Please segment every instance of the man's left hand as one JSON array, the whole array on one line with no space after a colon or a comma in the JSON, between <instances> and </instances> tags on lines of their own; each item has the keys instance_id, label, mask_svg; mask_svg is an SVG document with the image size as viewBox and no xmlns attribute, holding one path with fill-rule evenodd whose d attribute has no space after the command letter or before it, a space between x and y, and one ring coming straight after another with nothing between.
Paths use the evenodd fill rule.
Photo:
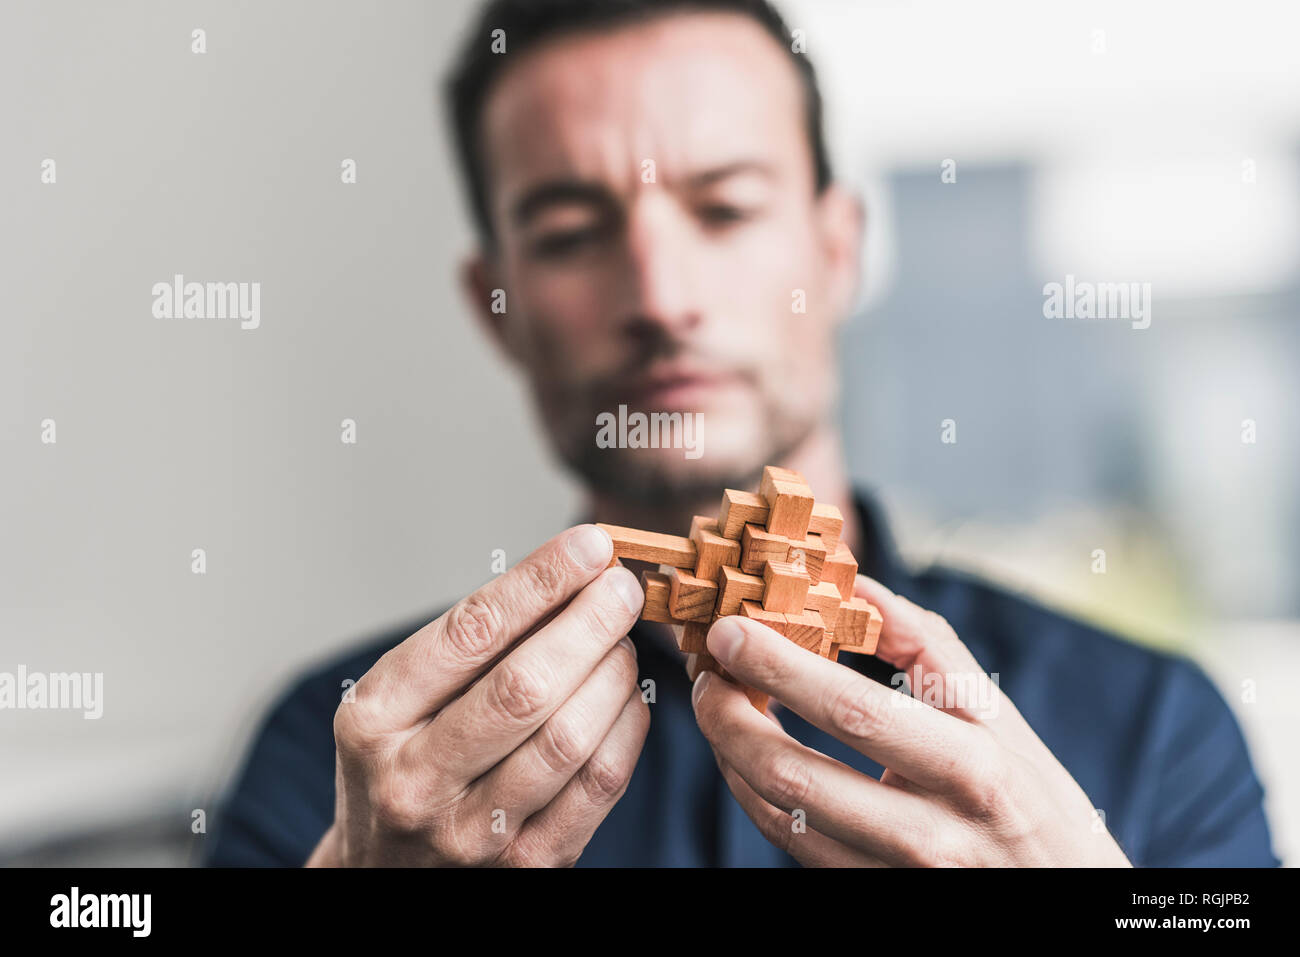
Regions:
<instances>
[{"instance_id":1,"label":"man's left hand","mask_svg":"<svg viewBox=\"0 0 1300 957\"><path fill-rule=\"evenodd\" d=\"M1131 866L1085 793L1040 739L943 618L916 605L864 576L858 576L855 592L877 606L885 620L875 654L912 680L914 698L804 649L754 620L733 616L716 622L707 636L708 650L735 679L763 692L887 769L879 780L805 746L784 732L774 714L759 714L738 686L704 671L692 692L696 716L733 794L767 839L807 866Z\"/></svg>"}]
</instances>

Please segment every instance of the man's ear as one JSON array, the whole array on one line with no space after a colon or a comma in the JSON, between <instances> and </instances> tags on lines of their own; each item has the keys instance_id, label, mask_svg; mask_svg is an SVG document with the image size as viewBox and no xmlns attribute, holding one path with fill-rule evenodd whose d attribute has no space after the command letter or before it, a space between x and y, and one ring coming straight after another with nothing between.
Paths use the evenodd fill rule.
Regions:
<instances>
[{"instance_id":1,"label":"man's ear","mask_svg":"<svg viewBox=\"0 0 1300 957\"><path fill-rule=\"evenodd\" d=\"M836 183L827 186L818 200L819 227L824 255L828 270L828 294L837 324L843 322L853 310L861 277L861 257L866 217L865 207L859 196Z\"/></svg>"},{"instance_id":2,"label":"man's ear","mask_svg":"<svg viewBox=\"0 0 1300 957\"><path fill-rule=\"evenodd\" d=\"M489 337L505 358L513 363L518 363L517 345L508 327L508 304L497 265L489 255L480 250L467 259L461 266L460 277L463 290L481 324Z\"/></svg>"}]
</instances>

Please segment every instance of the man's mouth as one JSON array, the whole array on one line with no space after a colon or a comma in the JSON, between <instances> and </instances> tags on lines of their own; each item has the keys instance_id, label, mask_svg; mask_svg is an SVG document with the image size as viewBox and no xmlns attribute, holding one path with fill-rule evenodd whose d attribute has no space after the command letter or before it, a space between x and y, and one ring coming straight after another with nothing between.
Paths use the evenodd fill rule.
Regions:
<instances>
[{"instance_id":1,"label":"man's mouth","mask_svg":"<svg viewBox=\"0 0 1300 957\"><path fill-rule=\"evenodd\" d=\"M637 377L615 388L620 400L643 410L688 411L707 403L712 395L739 382L741 377L734 373L726 373L668 369Z\"/></svg>"}]
</instances>

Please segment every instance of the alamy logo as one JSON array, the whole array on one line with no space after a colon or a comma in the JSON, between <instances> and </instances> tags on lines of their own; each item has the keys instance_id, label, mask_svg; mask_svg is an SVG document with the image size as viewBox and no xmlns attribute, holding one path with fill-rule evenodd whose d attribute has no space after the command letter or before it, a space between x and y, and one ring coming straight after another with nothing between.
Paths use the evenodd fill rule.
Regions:
<instances>
[{"instance_id":1,"label":"alamy logo","mask_svg":"<svg viewBox=\"0 0 1300 957\"><path fill-rule=\"evenodd\" d=\"M50 926L56 928L130 928L134 937L149 937L151 930L151 894L81 894L77 886L73 886L68 894L56 894L51 899Z\"/></svg>"},{"instance_id":2,"label":"alamy logo","mask_svg":"<svg viewBox=\"0 0 1300 957\"><path fill-rule=\"evenodd\" d=\"M154 297L152 311L155 318L178 319L239 319L241 330L257 329L260 324L260 282L186 282L182 274L175 274L171 282L159 281L152 286L151 293Z\"/></svg>"},{"instance_id":3,"label":"alamy logo","mask_svg":"<svg viewBox=\"0 0 1300 957\"><path fill-rule=\"evenodd\" d=\"M0 709L27 710L82 710L84 719L93 720L101 718L103 713L103 673L57 673L29 672L25 665L19 665L17 672L0 672Z\"/></svg>"},{"instance_id":4,"label":"alamy logo","mask_svg":"<svg viewBox=\"0 0 1300 957\"><path fill-rule=\"evenodd\" d=\"M596 418L597 431L596 442L598 448L681 448L686 459L699 459L702 454L703 413L628 412L627 406L620 404L617 416L612 412L600 412Z\"/></svg>"},{"instance_id":5,"label":"alamy logo","mask_svg":"<svg viewBox=\"0 0 1300 957\"><path fill-rule=\"evenodd\" d=\"M1151 284L1134 282L1110 283L1077 282L1072 274L1067 274L1064 284L1052 281L1043 286L1043 316L1050 319L1116 319L1131 321L1133 329L1147 329L1151 322Z\"/></svg>"}]
</instances>

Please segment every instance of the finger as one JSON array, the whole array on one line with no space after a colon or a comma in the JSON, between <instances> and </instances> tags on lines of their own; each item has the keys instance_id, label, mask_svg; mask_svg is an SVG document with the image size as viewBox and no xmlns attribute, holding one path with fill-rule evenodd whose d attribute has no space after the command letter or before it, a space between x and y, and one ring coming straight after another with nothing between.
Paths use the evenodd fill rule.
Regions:
<instances>
[{"instance_id":1,"label":"finger","mask_svg":"<svg viewBox=\"0 0 1300 957\"><path fill-rule=\"evenodd\" d=\"M938 848L940 827L937 810L928 800L887 787L876 780L797 742L756 711L738 686L705 671L697 680L692 694L698 724L721 761L729 765L764 801L788 813L804 811L808 827L894 867L931 863L941 854Z\"/></svg>"},{"instance_id":2,"label":"finger","mask_svg":"<svg viewBox=\"0 0 1300 957\"><path fill-rule=\"evenodd\" d=\"M356 703L369 711L373 730L405 730L440 709L549 612L553 612L599 575L608 564L614 547L607 533L592 524L571 529L545 543L515 566L454 605L451 609L386 653L356 685Z\"/></svg>"},{"instance_id":3,"label":"finger","mask_svg":"<svg viewBox=\"0 0 1300 957\"><path fill-rule=\"evenodd\" d=\"M513 852L521 861L554 866L569 866L576 862L598 827L625 792L634 770L648 731L650 719L649 709L639 690L634 690L609 733L587 762L549 805L527 820L514 843Z\"/></svg>"},{"instance_id":4,"label":"finger","mask_svg":"<svg viewBox=\"0 0 1300 957\"><path fill-rule=\"evenodd\" d=\"M761 798L729 764L719 761L719 768L734 797L767 841L793 857L804 867L880 867L885 866L879 859L863 853L830 838L807 826L807 821L777 808Z\"/></svg>"},{"instance_id":5,"label":"finger","mask_svg":"<svg viewBox=\"0 0 1300 957\"><path fill-rule=\"evenodd\" d=\"M449 704L403 746L397 759L412 771L439 781L439 791L457 794L526 741L580 687L607 653L634 625L645 597L633 574L625 568L613 566L581 591L554 620L516 648L466 693Z\"/></svg>"},{"instance_id":6,"label":"finger","mask_svg":"<svg viewBox=\"0 0 1300 957\"><path fill-rule=\"evenodd\" d=\"M956 773L983 759L994 745L991 736L981 728L918 702L853 670L811 653L758 622L735 615L716 621L706 638L709 651L735 679L772 696L813 724L862 753L931 790L950 792Z\"/></svg>"},{"instance_id":7,"label":"finger","mask_svg":"<svg viewBox=\"0 0 1300 957\"><path fill-rule=\"evenodd\" d=\"M963 720L984 725L1011 743L1024 747L1038 747L1038 739L1010 700L1001 690L996 678L985 672L969 649L943 617L916 604L865 575L857 575L854 595L865 598L879 609L884 619L875 655L900 669L894 677L896 686L901 686L905 678L913 698Z\"/></svg>"},{"instance_id":8,"label":"finger","mask_svg":"<svg viewBox=\"0 0 1300 957\"><path fill-rule=\"evenodd\" d=\"M624 638L614 646L578 690L522 745L472 785L465 807L469 818L487 820L495 809L505 809L509 821L521 822L549 803L585 764L606 737L636 685L637 657L630 639Z\"/></svg>"}]
</instances>

